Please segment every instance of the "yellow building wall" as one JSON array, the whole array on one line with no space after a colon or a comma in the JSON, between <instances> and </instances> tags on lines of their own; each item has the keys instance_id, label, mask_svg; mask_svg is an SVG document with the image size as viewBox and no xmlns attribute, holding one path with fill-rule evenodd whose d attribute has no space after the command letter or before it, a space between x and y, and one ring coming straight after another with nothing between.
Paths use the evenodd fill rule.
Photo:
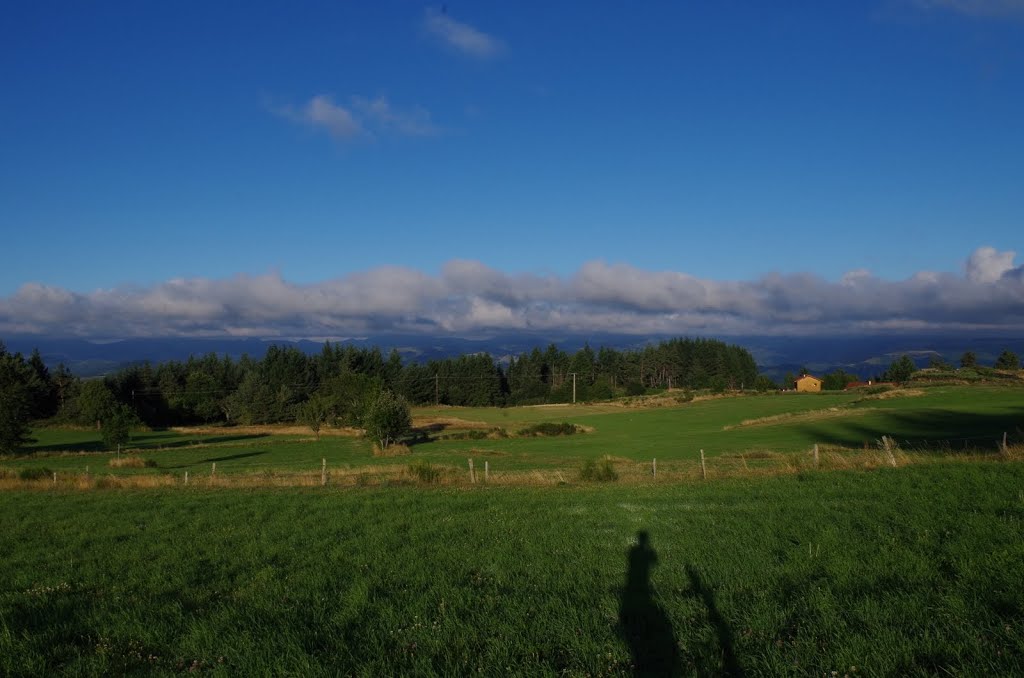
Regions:
<instances>
[{"instance_id":1,"label":"yellow building wall","mask_svg":"<svg viewBox=\"0 0 1024 678\"><path fill-rule=\"evenodd\" d=\"M796 380L796 390L806 392L821 392L821 381L813 377L808 377L806 376Z\"/></svg>"}]
</instances>

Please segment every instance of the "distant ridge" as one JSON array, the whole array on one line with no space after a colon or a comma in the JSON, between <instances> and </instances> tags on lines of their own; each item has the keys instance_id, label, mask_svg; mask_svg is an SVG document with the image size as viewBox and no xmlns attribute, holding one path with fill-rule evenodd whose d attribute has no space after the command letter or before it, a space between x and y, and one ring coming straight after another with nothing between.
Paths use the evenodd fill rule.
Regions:
<instances>
[{"instance_id":1,"label":"distant ridge","mask_svg":"<svg viewBox=\"0 0 1024 678\"><path fill-rule=\"evenodd\" d=\"M939 355L955 365L964 351L974 351L981 364L991 364L1002 350L1008 349L1024 356L1024 337L977 336L965 335L883 335L830 337L730 336L714 335L716 339L739 345L751 351L761 371L776 379L804 366L818 374L840 368L866 378L882 372L891 361L905 353L911 356L919 366L925 366L932 355ZM320 352L323 340L267 338L137 338L99 342L76 338L57 338L33 336L0 337L10 352L29 353L38 347L44 360L51 368L62 362L80 376L99 376L135 363L185 360L191 355L214 353L238 358L245 354L259 359L272 344L294 346L307 353ZM499 361L553 343L561 349L572 353L588 342L595 350L602 346L618 349L635 349L676 335L629 335L602 333L581 334L569 333L559 336L524 333L508 333L482 337L474 337L380 334L331 342L367 347L378 346L385 355L396 348L407 361L423 361L473 353L487 353Z\"/></svg>"}]
</instances>

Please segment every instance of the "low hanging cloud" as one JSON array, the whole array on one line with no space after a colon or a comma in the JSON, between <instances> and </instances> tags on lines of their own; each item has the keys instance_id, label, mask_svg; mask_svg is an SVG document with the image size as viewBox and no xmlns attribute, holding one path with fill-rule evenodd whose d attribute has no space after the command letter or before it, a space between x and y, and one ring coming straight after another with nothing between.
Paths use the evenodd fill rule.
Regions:
<instances>
[{"instance_id":1,"label":"low hanging cloud","mask_svg":"<svg viewBox=\"0 0 1024 678\"><path fill-rule=\"evenodd\" d=\"M1014 267L1015 253L982 246L967 258L962 274L922 271L902 281L883 280L863 270L849 271L835 283L814 275L773 273L751 281L717 281L672 271L648 271L624 264L589 261L571 276L508 274L475 261L450 260L437 276L402 267L382 267L314 284L292 284L277 274L239 275L225 279L175 279L150 287L130 287L81 293L37 283L24 284L14 295L0 299L0 335L27 334L100 338L192 336L320 337L392 332L438 334L516 331L602 333L686 333L823 335L891 332L1024 331L1024 266Z\"/></svg>"},{"instance_id":2,"label":"low hanging cloud","mask_svg":"<svg viewBox=\"0 0 1024 678\"><path fill-rule=\"evenodd\" d=\"M368 98L360 96L351 96L347 105L338 104L328 94L318 94L301 106L290 105L271 107L273 113L292 122L327 132L334 139L344 141L379 136L410 136L417 137L438 135L441 130L433 121L430 112L419 105L407 110L397 108L385 97Z\"/></svg>"},{"instance_id":3,"label":"low hanging cloud","mask_svg":"<svg viewBox=\"0 0 1024 678\"><path fill-rule=\"evenodd\" d=\"M447 47L461 54L474 58L483 60L492 58L502 53L504 46L500 40L466 23L455 20L445 12L439 12L434 9L428 9L424 15L423 28L426 33Z\"/></svg>"}]
</instances>

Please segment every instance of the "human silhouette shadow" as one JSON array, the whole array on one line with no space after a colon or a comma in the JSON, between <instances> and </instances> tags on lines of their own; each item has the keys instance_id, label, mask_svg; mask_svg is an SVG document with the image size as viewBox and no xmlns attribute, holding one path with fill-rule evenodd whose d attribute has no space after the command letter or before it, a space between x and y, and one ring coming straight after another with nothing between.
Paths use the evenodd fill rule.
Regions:
<instances>
[{"instance_id":1,"label":"human silhouette shadow","mask_svg":"<svg viewBox=\"0 0 1024 678\"><path fill-rule=\"evenodd\" d=\"M668 617L654 598L650 580L651 569L657 562L657 556L649 542L649 534L641 530L637 535L637 542L629 551L627 558L628 568L619 611L620 633L629 646L635 676L676 676L681 674L680 658L675 635Z\"/></svg>"}]
</instances>

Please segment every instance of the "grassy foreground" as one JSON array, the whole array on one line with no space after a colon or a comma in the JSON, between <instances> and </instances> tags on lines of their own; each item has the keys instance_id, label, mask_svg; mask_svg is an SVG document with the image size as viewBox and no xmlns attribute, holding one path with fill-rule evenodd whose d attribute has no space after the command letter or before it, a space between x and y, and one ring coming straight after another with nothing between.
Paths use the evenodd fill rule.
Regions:
<instances>
[{"instance_id":1,"label":"grassy foreground","mask_svg":"<svg viewBox=\"0 0 1024 678\"><path fill-rule=\"evenodd\" d=\"M623 674L638 669L676 668L684 674L819 675L1024 674L1024 465L1013 461L938 464L863 472L820 472L781 477L645 487L284 489L280 490L13 491L0 494L0 675L210 672L215 674L370 675L423 674Z\"/></svg>"}]
</instances>

